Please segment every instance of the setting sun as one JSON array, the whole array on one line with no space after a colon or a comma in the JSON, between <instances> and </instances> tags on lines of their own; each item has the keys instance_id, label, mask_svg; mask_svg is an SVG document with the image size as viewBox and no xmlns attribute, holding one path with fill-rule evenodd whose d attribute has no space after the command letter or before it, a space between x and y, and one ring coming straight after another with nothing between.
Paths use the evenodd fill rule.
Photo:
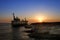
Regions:
<instances>
[{"instance_id":1,"label":"setting sun","mask_svg":"<svg viewBox=\"0 0 60 40\"><path fill-rule=\"evenodd\" d=\"M41 17L39 18L36 19L40 22L43 22L44 18Z\"/></svg>"},{"instance_id":2,"label":"setting sun","mask_svg":"<svg viewBox=\"0 0 60 40\"><path fill-rule=\"evenodd\" d=\"M41 16L37 16L36 18L38 22L43 22L46 18L47 17Z\"/></svg>"}]
</instances>

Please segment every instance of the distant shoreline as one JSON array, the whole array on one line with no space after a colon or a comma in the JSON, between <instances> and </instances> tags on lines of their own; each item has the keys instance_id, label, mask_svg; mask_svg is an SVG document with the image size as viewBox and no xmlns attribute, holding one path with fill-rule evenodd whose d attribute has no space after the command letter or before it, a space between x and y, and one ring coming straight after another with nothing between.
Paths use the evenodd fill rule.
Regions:
<instances>
[{"instance_id":1,"label":"distant shoreline","mask_svg":"<svg viewBox=\"0 0 60 40\"><path fill-rule=\"evenodd\" d=\"M60 22L34 22L36 23L31 23L31 25L36 25L45 24L43 25L48 24L59 25L60 25Z\"/></svg>"}]
</instances>

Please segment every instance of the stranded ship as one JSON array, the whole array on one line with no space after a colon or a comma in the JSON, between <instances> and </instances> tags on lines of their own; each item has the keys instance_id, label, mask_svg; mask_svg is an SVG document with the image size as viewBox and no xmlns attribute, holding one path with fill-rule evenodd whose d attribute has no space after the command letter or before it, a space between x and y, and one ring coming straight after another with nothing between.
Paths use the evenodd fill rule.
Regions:
<instances>
[{"instance_id":1,"label":"stranded ship","mask_svg":"<svg viewBox=\"0 0 60 40\"><path fill-rule=\"evenodd\" d=\"M24 26L28 25L28 20L27 22L26 17L24 20L20 20L17 16L16 18L13 12L13 21L12 19L11 24L13 27L17 27Z\"/></svg>"}]
</instances>

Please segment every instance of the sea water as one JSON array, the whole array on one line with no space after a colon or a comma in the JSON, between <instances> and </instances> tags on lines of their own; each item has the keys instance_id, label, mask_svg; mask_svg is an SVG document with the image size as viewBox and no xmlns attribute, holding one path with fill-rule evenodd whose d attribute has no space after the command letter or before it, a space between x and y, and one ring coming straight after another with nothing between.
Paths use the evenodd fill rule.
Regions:
<instances>
[{"instance_id":1,"label":"sea water","mask_svg":"<svg viewBox=\"0 0 60 40\"><path fill-rule=\"evenodd\" d=\"M22 26L23 27L12 27L11 24L7 23L0 23L0 40L34 40L34 38L31 38L27 35L30 34L23 31L27 30L31 30L30 29L26 29L26 28ZM57 34L60 30L60 26L59 27L58 25L56 30L58 31ZM52 29L55 27L53 26L54 27L50 27L52 28L50 32L50 33L54 33ZM55 31L54 29L55 33L57 32ZM47 40L46 38L45 40Z\"/></svg>"}]
</instances>

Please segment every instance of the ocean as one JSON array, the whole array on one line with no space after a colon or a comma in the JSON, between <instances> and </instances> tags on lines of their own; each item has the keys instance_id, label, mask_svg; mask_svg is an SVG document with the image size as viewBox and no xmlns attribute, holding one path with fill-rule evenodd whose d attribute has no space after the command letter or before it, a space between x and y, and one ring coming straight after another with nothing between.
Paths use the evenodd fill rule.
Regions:
<instances>
[{"instance_id":1,"label":"ocean","mask_svg":"<svg viewBox=\"0 0 60 40\"><path fill-rule=\"evenodd\" d=\"M0 24L0 40L31 40L31 37L30 39L28 35L27 37L28 33L24 32L24 30L30 30L28 29L23 28L25 27L14 28L10 25L12 24L5 23L1 23L3 24Z\"/></svg>"},{"instance_id":2,"label":"ocean","mask_svg":"<svg viewBox=\"0 0 60 40\"><path fill-rule=\"evenodd\" d=\"M8 23L0 23L0 40L36 40L33 38L31 38L27 35L30 34L23 31L27 30L31 30L29 29L27 29L24 27L23 26L18 28L10 26L12 25ZM59 30L60 32L60 25L55 28L55 26L51 27L50 34L60 34ZM43 25L44 27L46 26L44 25ZM44 28L43 31L45 30ZM53 30L54 28L54 32ZM50 25L49 24L49 26L50 26ZM42 31L42 30L41 29L41 31Z\"/></svg>"}]
</instances>

